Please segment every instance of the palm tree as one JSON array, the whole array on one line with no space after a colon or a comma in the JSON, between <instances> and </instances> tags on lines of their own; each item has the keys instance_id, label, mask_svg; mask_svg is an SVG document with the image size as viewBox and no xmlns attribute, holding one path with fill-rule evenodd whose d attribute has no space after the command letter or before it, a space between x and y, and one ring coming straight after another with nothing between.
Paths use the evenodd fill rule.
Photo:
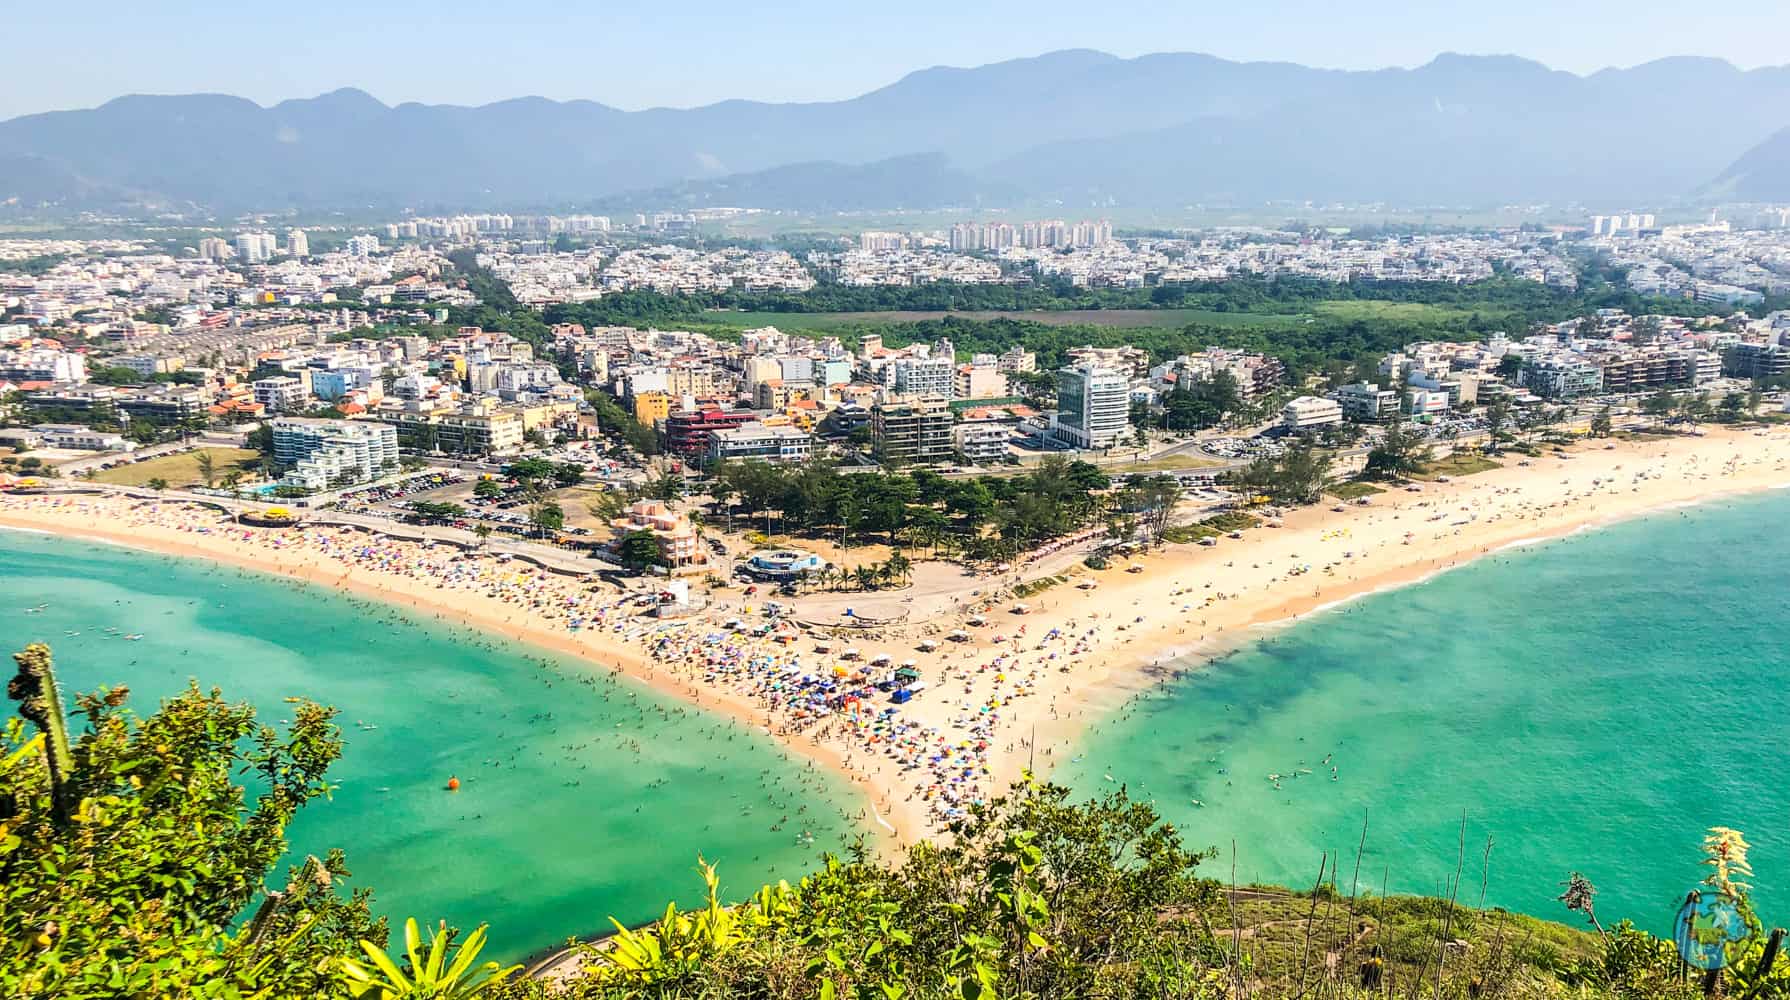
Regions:
<instances>
[{"instance_id":1,"label":"palm tree","mask_svg":"<svg viewBox=\"0 0 1790 1000\"><path fill-rule=\"evenodd\" d=\"M899 580L905 583L911 574L911 561L902 551L894 551L884 565L892 580Z\"/></svg>"},{"instance_id":2,"label":"palm tree","mask_svg":"<svg viewBox=\"0 0 1790 1000\"><path fill-rule=\"evenodd\" d=\"M213 487L216 475L215 460L211 452L203 450L195 453L195 466L205 485L208 489Z\"/></svg>"},{"instance_id":3,"label":"palm tree","mask_svg":"<svg viewBox=\"0 0 1790 1000\"><path fill-rule=\"evenodd\" d=\"M853 575L860 590L867 591L874 589L878 576L877 571L867 564L855 568Z\"/></svg>"}]
</instances>

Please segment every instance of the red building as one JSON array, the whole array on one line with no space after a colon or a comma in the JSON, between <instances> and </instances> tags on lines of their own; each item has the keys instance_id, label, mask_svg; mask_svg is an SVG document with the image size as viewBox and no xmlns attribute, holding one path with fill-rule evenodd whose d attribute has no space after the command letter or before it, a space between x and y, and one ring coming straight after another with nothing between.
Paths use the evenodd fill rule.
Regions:
<instances>
[{"instance_id":1,"label":"red building","mask_svg":"<svg viewBox=\"0 0 1790 1000\"><path fill-rule=\"evenodd\" d=\"M710 439L714 431L736 428L759 418L759 414L749 410L728 411L717 408L709 408L672 413L665 420L666 450L671 453L699 457L707 452Z\"/></svg>"}]
</instances>

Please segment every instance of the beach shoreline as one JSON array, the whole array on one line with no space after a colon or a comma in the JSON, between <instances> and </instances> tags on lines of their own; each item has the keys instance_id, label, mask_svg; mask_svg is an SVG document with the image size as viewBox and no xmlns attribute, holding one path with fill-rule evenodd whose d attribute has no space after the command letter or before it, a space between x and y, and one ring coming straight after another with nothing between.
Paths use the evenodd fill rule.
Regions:
<instances>
[{"instance_id":1,"label":"beach shoreline","mask_svg":"<svg viewBox=\"0 0 1790 1000\"><path fill-rule=\"evenodd\" d=\"M1415 584L1515 545L1534 544L1670 507L1784 486L1790 478L1790 434L1773 428L1579 445L1569 455L1507 456L1505 466L1460 479L1375 495L1367 506L1328 504L1287 512L1281 524L1212 546L1172 545L1131 560L1142 572L1076 570L1071 583L1026 598L1029 613L1021 616L990 592L988 578L970 580L949 607L962 623L975 611L990 621L961 643L947 643L920 665L932 689L902 708L903 717L927 728L931 772L874 735L857 713L796 725L778 704L703 665L695 643L664 655L613 630L568 631L564 617L510 596L449 588L430 576L339 561L337 549L358 534L350 528L287 545L268 532L231 526L214 511L196 514L173 498L0 495L0 525L217 562L339 589L623 673L665 694L760 728L792 751L848 780L865 801L861 824L887 852L940 832L961 806L1002 791L1032 763L1042 777L1067 758L1084 728L1135 693L1237 648L1263 633L1379 592ZM942 597L933 610L916 609L916 623L858 643L893 663L950 623ZM702 616L683 625L690 635L753 609L726 596ZM946 758L961 786L940 799L938 746ZM427 545L387 543L394 551L429 555Z\"/></svg>"},{"instance_id":2,"label":"beach shoreline","mask_svg":"<svg viewBox=\"0 0 1790 1000\"><path fill-rule=\"evenodd\" d=\"M725 690L706 690L659 669L638 650L620 643L599 645L529 623L518 623L422 592L394 588L388 579L376 583L344 575L332 578L319 573L321 568L286 560L259 558L251 549L196 547L155 533L111 531L91 524L71 525L55 519L23 517L0 502L0 529L116 546L152 554L211 561L223 565L329 589L456 624L505 641L536 647L587 667L613 669L653 691L704 710L721 713L773 739L785 747L841 777L867 805L879 848L886 850L901 842L902 832L885 813L878 812L876 789L865 774L847 767L840 751L820 740L771 729L762 708Z\"/></svg>"}]
</instances>

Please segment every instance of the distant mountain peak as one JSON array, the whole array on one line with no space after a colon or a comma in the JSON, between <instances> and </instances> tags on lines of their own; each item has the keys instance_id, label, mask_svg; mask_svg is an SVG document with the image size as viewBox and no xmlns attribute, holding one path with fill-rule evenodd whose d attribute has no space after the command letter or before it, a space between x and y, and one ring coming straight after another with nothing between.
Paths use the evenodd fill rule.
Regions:
<instances>
[{"instance_id":1,"label":"distant mountain peak","mask_svg":"<svg viewBox=\"0 0 1790 1000\"><path fill-rule=\"evenodd\" d=\"M352 117L358 119L385 114L390 108L365 91L354 87L343 87L306 99L296 99L279 102L270 109L275 112L292 112L302 110L310 115L319 113Z\"/></svg>"},{"instance_id":2,"label":"distant mountain peak","mask_svg":"<svg viewBox=\"0 0 1790 1000\"><path fill-rule=\"evenodd\" d=\"M1580 77L1518 56L1445 53L1415 69L1347 71L1180 52L1123 58L1092 49L1067 49L973 68L933 67L859 97L803 104L732 100L695 108L624 112L592 101L521 97L472 107L408 102L392 107L352 86L268 107L227 95L129 96L88 111L31 115L0 123L0 203L15 196L21 209L182 204L241 210L371 207L453 212L480 208L541 209L649 194L688 204L751 203L812 210L1036 202L1054 213L1308 199L1379 201L1411 206L1603 199L1641 203L1683 196L1737 161L1760 137L1790 124L1790 70L1737 71L1718 60L1689 57ZM1672 121L1670 143L1601 142L1599 137L1647 135ZM1747 177L1773 177L1770 158L1752 161Z\"/></svg>"}]
</instances>

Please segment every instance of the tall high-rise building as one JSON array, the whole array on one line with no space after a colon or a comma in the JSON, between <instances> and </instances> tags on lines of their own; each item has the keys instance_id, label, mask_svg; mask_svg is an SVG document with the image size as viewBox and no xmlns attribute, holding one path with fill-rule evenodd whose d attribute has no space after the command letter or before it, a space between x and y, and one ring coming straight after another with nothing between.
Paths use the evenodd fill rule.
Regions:
<instances>
[{"instance_id":1,"label":"tall high-rise building","mask_svg":"<svg viewBox=\"0 0 1790 1000\"><path fill-rule=\"evenodd\" d=\"M245 263L259 263L267 261L276 253L276 243L273 234L262 232L239 233L235 240L235 246L238 257Z\"/></svg>"},{"instance_id":2,"label":"tall high-rise building","mask_svg":"<svg viewBox=\"0 0 1790 1000\"><path fill-rule=\"evenodd\" d=\"M1116 369L1084 364L1061 369L1058 381L1058 409L1055 428L1057 438L1072 447L1082 449L1099 449L1111 447L1129 430L1130 393L1129 380Z\"/></svg>"},{"instance_id":3,"label":"tall high-rise building","mask_svg":"<svg viewBox=\"0 0 1790 1000\"><path fill-rule=\"evenodd\" d=\"M287 251L290 255L302 257L309 255L308 240L306 233L302 230L294 228L287 233Z\"/></svg>"},{"instance_id":4,"label":"tall high-rise building","mask_svg":"<svg viewBox=\"0 0 1790 1000\"><path fill-rule=\"evenodd\" d=\"M220 261L229 257L232 251L230 242L217 237L207 237L200 240L198 250L200 257L207 260Z\"/></svg>"},{"instance_id":5,"label":"tall high-rise building","mask_svg":"<svg viewBox=\"0 0 1790 1000\"><path fill-rule=\"evenodd\" d=\"M368 256L379 251L380 243L378 237L366 234L349 237L345 244L345 249L349 254L357 256Z\"/></svg>"}]
</instances>

